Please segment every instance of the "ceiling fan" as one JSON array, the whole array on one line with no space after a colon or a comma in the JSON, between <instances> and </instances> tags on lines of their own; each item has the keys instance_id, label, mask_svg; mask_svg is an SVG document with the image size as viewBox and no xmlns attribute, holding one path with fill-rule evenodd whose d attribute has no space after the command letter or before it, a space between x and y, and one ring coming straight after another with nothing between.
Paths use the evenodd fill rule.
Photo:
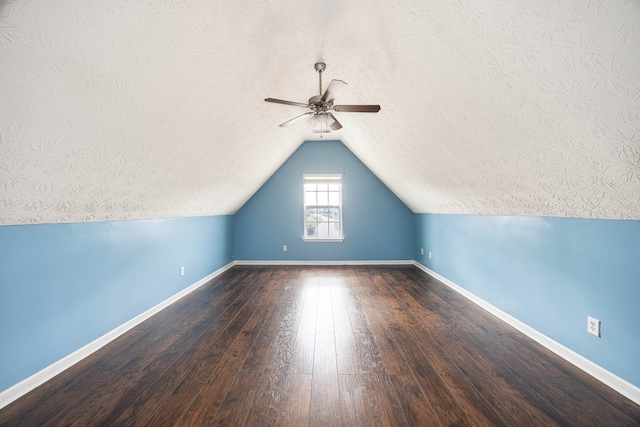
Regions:
<instances>
[{"instance_id":1,"label":"ceiling fan","mask_svg":"<svg viewBox=\"0 0 640 427\"><path fill-rule=\"evenodd\" d=\"M307 108L311 110L279 125L281 127L289 126L299 122L307 118L310 123L314 128L314 132L327 133L331 130L337 130L342 128L342 126L330 111L345 112L356 112L377 113L380 109L380 105L333 105L335 99L347 85L344 81L333 79L324 93L322 91L322 74L326 68L326 64L322 62L314 63L314 68L318 72L319 78L319 94L310 98L307 103L289 101L273 98L266 98L264 101Z\"/></svg>"}]
</instances>

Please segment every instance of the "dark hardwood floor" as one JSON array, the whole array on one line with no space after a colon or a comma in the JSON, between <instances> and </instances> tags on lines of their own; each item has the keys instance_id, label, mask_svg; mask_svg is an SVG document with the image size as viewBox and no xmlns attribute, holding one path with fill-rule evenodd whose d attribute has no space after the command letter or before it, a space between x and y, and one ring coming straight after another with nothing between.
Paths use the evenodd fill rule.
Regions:
<instances>
[{"instance_id":1,"label":"dark hardwood floor","mask_svg":"<svg viewBox=\"0 0 640 427\"><path fill-rule=\"evenodd\" d=\"M414 267L235 267L0 411L0 426L90 425L198 425L297 425L533 426L640 426L640 407L563 360Z\"/></svg>"}]
</instances>

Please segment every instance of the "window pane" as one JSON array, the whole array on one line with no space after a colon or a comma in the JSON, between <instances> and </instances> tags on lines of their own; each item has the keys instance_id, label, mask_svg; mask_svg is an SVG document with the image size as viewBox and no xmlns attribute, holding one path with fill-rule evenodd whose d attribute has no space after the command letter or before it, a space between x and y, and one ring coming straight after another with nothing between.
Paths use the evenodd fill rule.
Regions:
<instances>
[{"instance_id":1,"label":"window pane","mask_svg":"<svg viewBox=\"0 0 640 427\"><path fill-rule=\"evenodd\" d=\"M317 196L316 198L317 193L316 192L306 191L305 194L305 205L317 205Z\"/></svg>"},{"instance_id":2,"label":"window pane","mask_svg":"<svg viewBox=\"0 0 640 427\"><path fill-rule=\"evenodd\" d=\"M308 223L313 223L317 222L316 219L316 214L315 209L307 209L307 214L305 220L305 224Z\"/></svg>"},{"instance_id":3,"label":"window pane","mask_svg":"<svg viewBox=\"0 0 640 427\"><path fill-rule=\"evenodd\" d=\"M328 202L327 204L336 206L340 204L340 200L339 193L337 192L330 192L328 197Z\"/></svg>"},{"instance_id":4,"label":"window pane","mask_svg":"<svg viewBox=\"0 0 640 427\"><path fill-rule=\"evenodd\" d=\"M317 190L320 191L328 191L328 184L318 184L317 186Z\"/></svg>"},{"instance_id":5,"label":"window pane","mask_svg":"<svg viewBox=\"0 0 640 427\"><path fill-rule=\"evenodd\" d=\"M308 237L317 237L316 232L317 227L315 224L311 223L309 223L306 227L305 232L305 236Z\"/></svg>"},{"instance_id":6,"label":"window pane","mask_svg":"<svg viewBox=\"0 0 640 427\"><path fill-rule=\"evenodd\" d=\"M328 208L327 211L328 220L331 221L337 221L339 220L339 216L338 212L339 212L338 208Z\"/></svg>"},{"instance_id":7,"label":"window pane","mask_svg":"<svg viewBox=\"0 0 640 427\"><path fill-rule=\"evenodd\" d=\"M328 223L324 222L320 222L322 223L318 223L317 232L317 237L325 237L323 238L329 237L329 230Z\"/></svg>"},{"instance_id":8,"label":"window pane","mask_svg":"<svg viewBox=\"0 0 640 427\"><path fill-rule=\"evenodd\" d=\"M317 225L316 224L316 209L312 208L306 208L305 225L305 237L315 237Z\"/></svg>"},{"instance_id":9,"label":"window pane","mask_svg":"<svg viewBox=\"0 0 640 427\"><path fill-rule=\"evenodd\" d=\"M339 191L340 189L340 184L330 184L329 186L329 190L332 191Z\"/></svg>"},{"instance_id":10,"label":"window pane","mask_svg":"<svg viewBox=\"0 0 640 427\"><path fill-rule=\"evenodd\" d=\"M329 204L328 192L319 192L317 193L318 197L318 205L325 205Z\"/></svg>"},{"instance_id":11,"label":"window pane","mask_svg":"<svg viewBox=\"0 0 640 427\"><path fill-rule=\"evenodd\" d=\"M330 236L331 237L340 237L340 228L339 223L335 222L333 223L331 223L329 228Z\"/></svg>"},{"instance_id":12,"label":"window pane","mask_svg":"<svg viewBox=\"0 0 640 427\"><path fill-rule=\"evenodd\" d=\"M306 211L306 222L316 222L317 220L317 209L313 208L307 208Z\"/></svg>"}]
</instances>

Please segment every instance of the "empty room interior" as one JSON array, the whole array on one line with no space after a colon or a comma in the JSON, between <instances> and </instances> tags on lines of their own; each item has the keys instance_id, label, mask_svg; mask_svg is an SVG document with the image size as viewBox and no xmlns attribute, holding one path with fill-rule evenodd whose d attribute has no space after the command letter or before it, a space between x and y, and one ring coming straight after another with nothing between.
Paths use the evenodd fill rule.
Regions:
<instances>
[{"instance_id":1,"label":"empty room interior","mask_svg":"<svg viewBox=\"0 0 640 427\"><path fill-rule=\"evenodd\" d=\"M640 3L632 0L449 1L142 1L0 0L0 426L83 425L300 425L640 426Z\"/></svg>"}]
</instances>

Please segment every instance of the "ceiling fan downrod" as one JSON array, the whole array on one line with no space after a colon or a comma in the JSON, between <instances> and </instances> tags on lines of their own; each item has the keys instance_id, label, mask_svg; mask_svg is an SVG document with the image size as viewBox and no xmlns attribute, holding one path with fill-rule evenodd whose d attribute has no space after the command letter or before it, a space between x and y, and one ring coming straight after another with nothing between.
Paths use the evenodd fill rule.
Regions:
<instances>
[{"instance_id":1,"label":"ceiling fan downrod","mask_svg":"<svg viewBox=\"0 0 640 427\"><path fill-rule=\"evenodd\" d=\"M323 62L318 62L314 64L314 68L319 74L319 94L321 97L323 93L322 88L322 74L323 72L326 68L326 64Z\"/></svg>"}]
</instances>

